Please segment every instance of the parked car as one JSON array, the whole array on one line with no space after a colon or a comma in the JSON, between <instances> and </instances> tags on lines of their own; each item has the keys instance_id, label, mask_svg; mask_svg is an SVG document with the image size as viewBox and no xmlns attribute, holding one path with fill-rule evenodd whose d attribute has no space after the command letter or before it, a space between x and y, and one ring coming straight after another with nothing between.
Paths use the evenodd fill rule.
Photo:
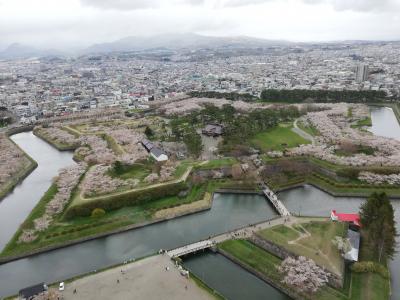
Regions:
<instances>
[{"instance_id":1,"label":"parked car","mask_svg":"<svg viewBox=\"0 0 400 300\"><path fill-rule=\"evenodd\" d=\"M59 287L59 291L64 291L65 287L64 282L60 282Z\"/></svg>"}]
</instances>

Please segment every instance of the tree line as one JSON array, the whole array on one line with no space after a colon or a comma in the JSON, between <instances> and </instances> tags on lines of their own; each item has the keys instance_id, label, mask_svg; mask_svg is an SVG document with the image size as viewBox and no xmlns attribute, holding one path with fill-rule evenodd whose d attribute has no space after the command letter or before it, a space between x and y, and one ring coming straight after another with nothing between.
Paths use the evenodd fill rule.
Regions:
<instances>
[{"instance_id":1,"label":"tree line","mask_svg":"<svg viewBox=\"0 0 400 300\"><path fill-rule=\"evenodd\" d=\"M393 207L385 193L378 193L374 192L361 207L360 212L360 216L362 227L362 231L366 233L365 237L369 250L371 250L375 259L379 262L383 262L387 259L393 258L393 257L396 252L396 242L397 232L395 224Z\"/></svg>"},{"instance_id":2,"label":"tree line","mask_svg":"<svg viewBox=\"0 0 400 300\"><path fill-rule=\"evenodd\" d=\"M191 97L200 98L204 97L205 98L211 98L224 99L222 98L229 100L238 101L239 100L247 102L254 101L258 100L258 98L248 93L227 92L223 92L209 91L192 91L187 94L191 96Z\"/></svg>"},{"instance_id":3,"label":"tree line","mask_svg":"<svg viewBox=\"0 0 400 300\"><path fill-rule=\"evenodd\" d=\"M213 123L218 123L224 125L224 137L223 142L225 146L242 145L252 137L258 133L277 126L279 122L292 120L300 116L301 112L294 106L290 106L285 108L273 109L260 109L251 111L247 113L239 113L232 105L226 104L219 108L211 104L207 104L202 111L195 111L185 116L178 116L171 120L170 124L171 128L172 136L175 140L183 141L187 146L190 153L196 156L200 154L202 149L201 136L196 132L196 128Z\"/></svg>"},{"instance_id":4,"label":"tree line","mask_svg":"<svg viewBox=\"0 0 400 300\"><path fill-rule=\"evenodd\" d=\"M260 99L264 102L280 102L291 103L314 102L318 103L333 102L353 102L357 103L372 102L379 102L387 99L387 95L385 91L375 91L371 90L365 91L341 90L342 91L326 90L318 90L298 89L290 90L284 89L280 90L276 89L266 89L261 92Z\"/></svg>"}]
</instances>

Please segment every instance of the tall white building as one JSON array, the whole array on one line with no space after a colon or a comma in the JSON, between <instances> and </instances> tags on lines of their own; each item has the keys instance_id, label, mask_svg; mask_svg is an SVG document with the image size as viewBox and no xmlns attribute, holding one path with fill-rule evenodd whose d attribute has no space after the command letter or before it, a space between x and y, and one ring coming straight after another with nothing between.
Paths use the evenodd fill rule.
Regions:
<instances>
[{"instance_id":1,"label":"tall white building","mask_svg":"<svg viewBox=\"0 0 400 300\"><path fill-rule=\"evenodd\" d=\"M368 65L364 64L358 64L356 68L356 82L360 83L367 80L369 74Z\"/></svg>"}]
</instances>

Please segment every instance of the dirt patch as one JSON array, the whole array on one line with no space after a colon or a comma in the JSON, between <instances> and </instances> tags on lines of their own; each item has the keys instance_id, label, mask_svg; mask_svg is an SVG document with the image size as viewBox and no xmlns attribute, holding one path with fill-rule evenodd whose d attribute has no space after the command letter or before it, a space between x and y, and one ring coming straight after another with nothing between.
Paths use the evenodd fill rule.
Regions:
<instances>
[{"instance_id":1,"label":"dirt patch","mask_svg":"<svg viewBox=\"0 0 400 300\"><path fill-rule=\"evenodd\" d=\"M79 279L70 283L66 283L63 295L65 300L76 299L94 300L109 299L117 300L138 299L174 299L178 300L183 299L206 300L214 298L201 288L193 281L181 275L179 271L174 265L170 258L165 255L158 255L102 272Z\"/></svg>"}]
</instances>

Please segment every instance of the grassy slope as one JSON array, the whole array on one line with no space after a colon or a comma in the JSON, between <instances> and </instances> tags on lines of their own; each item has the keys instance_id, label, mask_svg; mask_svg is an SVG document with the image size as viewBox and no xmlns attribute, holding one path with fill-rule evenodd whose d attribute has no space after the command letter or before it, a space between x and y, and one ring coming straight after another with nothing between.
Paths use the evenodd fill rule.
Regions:
<instances>
[{"instance_id":1,"label":"grassy slope","mask_svg":"<svg viewBox=\"0 0 400 300\"><path fill-rule=\"evenodd\" d=\"M77 147L78 146L66 143L62 143L53 139L42 130L38 129L34 129L33 132L36 136L42 139L57 149L61 151L67 151L76 149Z\"/></svg>"},{"instance_id":2,"label":"grassy slope","mask_svg":"<svg viewBox=\"0 0 400 300\"><path fill-rule=\"evenodd\" d=\"M253 138L251 139L251 143L265 152L269 151L278 150L282 151L286 148L292 148L300 145L301 144L309 144L310 142L293 132L290 127L285 127L281 125L274 128L264 132L258 134Z\"/></svg>"},{"instance_id":3,"label":"grassy slope","mask_svg":"<svg viewBox=\"0 0 400 300\"><path fill-rule=\"evenodd\" d=\"M312 222L308 223L303 223L301 224L304 229L311 234L311 236L300 239L294 244L290 243L292 241L300 237L302 232L302 228L290 227L283 225L276 226L262 231L258 233L259 236L267 240L269 240L286 248L290 251L296 254L312 258L319 265L324 266L331 271L340 275L341 275L342 262L343 260L336 246L331 241L337 236L345 237L345 225L342 223L334 223L329 221L321 222Z\"/></svg>"},{"instance_id":4,"label":"grassy slope","mask_svg":"<svg viewBox=\"0 0 400 300\"><path fill-rule=\"evenodd\" d=\"M352 287L351 285L352 294L350 298L352 300L366 300L389 299L390 293L389 281L378 274L372 273L359 274L353 273L352 276Z\"/></svg>"},{"instance_id":5,"label":"grassy slope","mask_svg":"<svg viewBox=\"0 0 400 300\"><path fill-rule=\"evenodd\" d=\"M220 248L232 255L243 263L260 272L272 280L279 286L289 288L281 283L283 276L278 272L277 268L282 261L278 258L260 248L244 240L230 240L219 245ZM314 295L307 295L307 299L318 300L335 300L346 299L346 296L339 292L329 287L324 287ZM304 297L305 295L300 295Z\"/></svg>"},{"instance_id":6,"label":"grassy slope","mask_svg":"<svg viewBox=\"0 0 400 300\"><path fill-rule=\"evenodd\" d=\"M114 230L119 228L152 220L155 212L159 210L193 202L202 199L207 187L206 185L200 186L194 186L186 197L167 197L144 204L131 207L125 207L115 211L107 212L105 216L99 218L85 217L76 218L70 221L61 220L61 216L58 216L49 228L45 231L39 234L38 239L30 243L17 243L18 238L24 228L32 228L33 224L33 220L42 215L45 209L46 204L52 199L57 190L53 184L42 198L5 248L0 256L15 255L39 248L68 241L103 232Z\"/></svg>"},{"instance_id":7,"label":"grassy slope","mask_svg":"<svg viewBox=\"0 0 400 300\"><path fill-rule=\"evenodd\" d=\"M108 173L111 177L115 177L123 179L127 179L134 178L138 179L141 181L148 175L151 173L151 167L150 167L146 164L139 163L135 163L135 164L127 166L123 166L121 172L117 173L115 169L111 169Z\"/></svg>"},{"instance_id":8,"label":"grassy slope","mask_svg":"<svg viewBox=\"0 0 400 300\"><path fill-rule=\"evenodd\" d=\"M303 122L298 122L298 126L299 128L313 136L317 136L321 134L320 133L315 127L310 125L306 126Z\"/></svg>"},{"instance_id":9,"label":"grassy slope","mask_svg":"<svg viewBox=\"0 0 400 300\"><path fill-rule=\"evenodd\" d=\"M365 118L356 122L357 123L350 126L353 128L360 128L366 126L372 126L372 121L371 117L366 117L368 118Z\"/></svg>"}]
</instances>

